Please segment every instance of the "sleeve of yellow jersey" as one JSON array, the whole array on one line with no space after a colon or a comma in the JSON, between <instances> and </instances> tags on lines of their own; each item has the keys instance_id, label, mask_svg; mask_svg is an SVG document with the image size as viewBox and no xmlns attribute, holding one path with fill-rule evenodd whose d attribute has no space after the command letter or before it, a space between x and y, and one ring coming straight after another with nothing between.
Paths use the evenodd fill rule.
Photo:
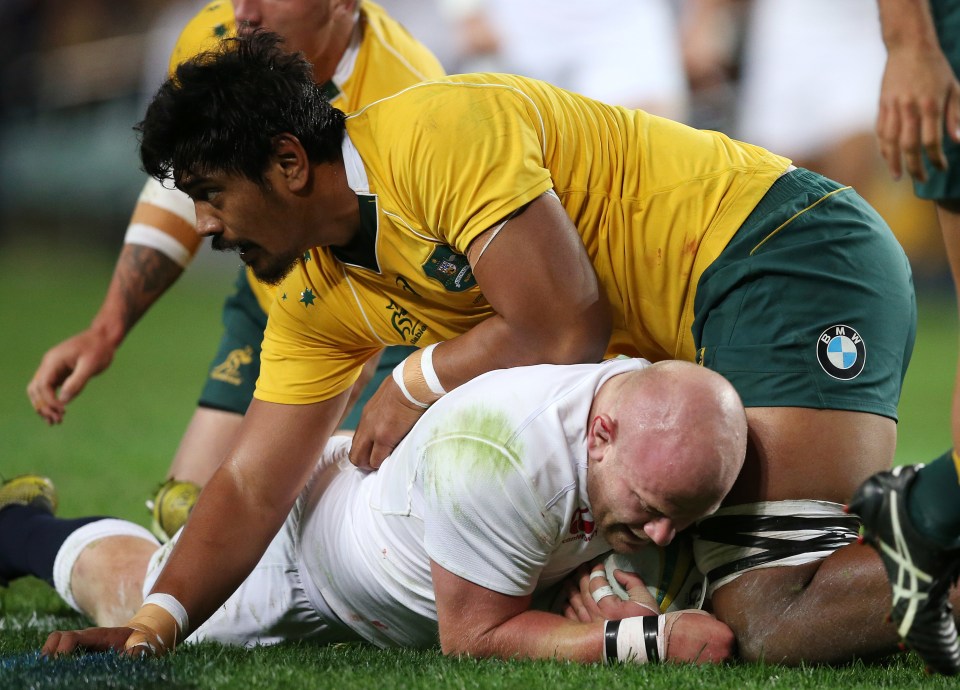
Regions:
<instances>
[{"instance_id":1,"label":"sleeve of yellow jersey","mask_svg":"<svg viewBox=\"0 0 960 690\"><path fill-rule=\"evenodd\" d=\"M534 104L519 88L499 84L438 82L412 88L382 113L374 127L382 141L389 141L390 173L399 199L410 205L409 212L421 228L463 254L474 238L553 187L551 175L545 164L543 123Z\"/></svg>"}]
</instances>

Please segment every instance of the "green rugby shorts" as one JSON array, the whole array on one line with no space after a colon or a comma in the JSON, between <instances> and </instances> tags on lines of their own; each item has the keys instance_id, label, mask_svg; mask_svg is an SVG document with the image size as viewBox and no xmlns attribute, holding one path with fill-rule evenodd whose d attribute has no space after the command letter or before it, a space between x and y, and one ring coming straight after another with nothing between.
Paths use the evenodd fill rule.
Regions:
<instances>
[{"instance_id":1,"label":"green rugby shorts","mask_svg":"<svg viewBox=\"0 0 960 690\"><path fill-rule=\"evenodd\" d=\"M783 406L870 412L896 419L901 386L914 343L916 324L916 302L908 259L886 223L855 191L807 170L798 169L784 175L769 190L714 263L701 275L695 298L693 332L699 362L729 378L747 407Z\"/></svg>"},{"instance_id":2,"label":"green rugby shorts","mask_svg":"<svg viewBox=\"0 0 960 690\"><path fill-rule=\"evenodd\" d=\"M960 200L960 146L944 130L943 137L943 145L949 168L944 171L934 168L924 155L924 163L928 177L925 183L914 182L914 191L919 198L934 200ZM930 3L931 12L941 46L956 75L960 75L960 0L939 0Z\"/></svg>"}]
</instances>

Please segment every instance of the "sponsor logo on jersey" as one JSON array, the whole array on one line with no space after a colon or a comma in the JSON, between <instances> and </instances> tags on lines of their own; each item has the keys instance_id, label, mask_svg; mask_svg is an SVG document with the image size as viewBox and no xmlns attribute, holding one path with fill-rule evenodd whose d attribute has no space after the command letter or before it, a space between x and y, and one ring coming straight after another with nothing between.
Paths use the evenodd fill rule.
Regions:
<instances>
[{"instance_id":1,"label":"sponsor logo on jersey","mask_svg":"<svg viewBox=\"0 0 960 690\"><path fill-rule=\"evenodd\" d=\"M390 322L395 331L403 338L404 342L414 345L420 340L427 329L426 325L421 322L412 315L404 308L391 299L387 306L390 313Z\"/></svg>"},{"instance_id":2,"label":"sponsor logo on jersey","mask_svg":"<svg viewBox=\"0 0 960 690\"><path fill-rule=\"evenodd\" d=\"M427 330L427 326L417 319L404 308L391 299L386 306L390 314L390 322L395 331L408 343L412 345L417 344ZM396 283L403 290L417 296L420 296L403 276L397 276Z\"/></svg>"},{"instance_id":3,"label":"sponsor logo on jersey","mask_svg":"<svg viewBox=\"0 0 960 690\"><path fill-rule=\"evenodd\" d=\"M439 281L447 291L458 292L464 291L476 285L476 280L466 257L453 251L450 247L439 246L422 266L427 277Z\"/></svg>"},{"instance_id":4,"label":"sponsor logo on jersey","mask_svg":"<svg viewBox=\"0 0 960 690\"><path fill-rule=\"evenodd\" d=\"M223 362L215 366L211 371L209 378L238 386L243 382L243 378L240 373L240 367L250 364L253 360L253 351L252 347L248 345L241 349L236 349L231 351Z\"/></svg>"},{"instance_id":5,"label":"sponsor logo on jersey","mask_svg":"<svg viewBox=\"0 0 960 690\"><path fill-rule=\"evenodd\" d=\"M569 532L572 536L563 540L564 543L575 540L590 541L594 535L595 525L590 509L586 507L580 507L574 513Z\"/></svg>"},{"instance_id":6,"label":"sponsor logo on jersey","mask_svg":"<svg viewBox=\"0 0 960 690\"><path fill-rule=\"evenodd\" d=\"M817 356L819 364L828 375L838 380L850 380L858 376L863 370L865 363L865 344L859 333L848 325L835 325L828 328L821 333L817 342Z\"/></svg>"}]
</instances>

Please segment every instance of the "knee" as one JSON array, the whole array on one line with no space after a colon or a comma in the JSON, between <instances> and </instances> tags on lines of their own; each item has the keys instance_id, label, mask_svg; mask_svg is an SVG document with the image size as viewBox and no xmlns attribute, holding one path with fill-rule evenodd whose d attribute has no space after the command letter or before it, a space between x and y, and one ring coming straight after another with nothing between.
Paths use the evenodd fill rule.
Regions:
<instances>
[{"instance_id":1,"label":"knee","mask_svg":"<svg viewBox=\"0 0 960 690\"><path fill-rule=\"evenodd\" d=\"M735 639L737 653L744 661L788 664L796 664L810 660L811 651L799 640L795 616L802 607L799 603L809 584L811 565L798 567L766 569L747 573L720 589L713 596L714 610L718 618L729 626ZM809 624L808 620L801 622L802 627Z\"/></svg>"}]
</instances>

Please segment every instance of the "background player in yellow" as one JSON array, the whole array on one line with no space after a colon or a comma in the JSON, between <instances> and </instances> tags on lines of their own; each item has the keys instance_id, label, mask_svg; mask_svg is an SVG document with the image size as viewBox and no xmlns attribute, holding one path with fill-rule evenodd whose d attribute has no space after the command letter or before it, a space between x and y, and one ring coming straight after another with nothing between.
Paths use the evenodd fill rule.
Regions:
<instances>
[{"instance_id":1,"label":"background player in yellow","mask_svg":"<svg viewBox=\"0 0 960 690\"><path fill-rule=\"evenodd\" d=\"M435 398L485 371L536 362L594 361L615 353L694 359L733 382L746 406L751 435L746 464L723 509L698 525L697 561L712 580L714 610L735 631L743 657L788 663L845 661L895 650L896 633L873 615L889 603L883 571L868 549L855 543L859 524L841 505L865 477L892 464L900 386L914 340L915 304L908 262L884 221L853 191L755 146L644 114L602 104L535 81L507 75L466 75L414 86L347 116L328 106L304 61L283 53L272 35L259 33L229 43L223 53L182 65L154 100L142 125L141 157L148 172L161 179L171 174L196 203L199 232L221 249L234 248L260 278L280 282L265 337L259 386L235 445L205 489L153 592L177 599L193 621L202 622L244 578L274 535L335 425L365 358L387 342L422 346L398 367L365 408L350 460L361 467L376 466ZM462 609L484 614L482 587L461 601ZM433 574L436 588L458 577L440 569ZM219 85L228 73L241 75L226 96Z\"/></svg>"},{"instance_id":2,"label":"background player in yellow","mask_svg":"<svg viewBox=\"0 0 960 690\"><path fill-rule=\"evenodd\" d=\"M335 105L349 112L426 78L442 77L443 69L431 53L375 3L356 0L240 0L234 3L218 0L204 7L185 28L170 58L171 71L184 60L217 45L222 38L264 26L284 36L290 49L303 51L313 65L314 78ZM50 423L61 423L67 404L81 391L89 379L106 369L127 333L181 274L200 245L192 202L178 190L166 188L151 177L137 202L108 292L90 327L47 351L27 390L34 407ZM250 401L259 372L260 346L270 300L269 289L243 270L223 308L224 333L196 409L172 463L168 476L202 485L231 446ZM402 350L384 358L385 373L409 352ZM157 531L172 536L179 522L162 523ZM375 358L366 377L374 376Z\"/></svg>"}]
</instances>

